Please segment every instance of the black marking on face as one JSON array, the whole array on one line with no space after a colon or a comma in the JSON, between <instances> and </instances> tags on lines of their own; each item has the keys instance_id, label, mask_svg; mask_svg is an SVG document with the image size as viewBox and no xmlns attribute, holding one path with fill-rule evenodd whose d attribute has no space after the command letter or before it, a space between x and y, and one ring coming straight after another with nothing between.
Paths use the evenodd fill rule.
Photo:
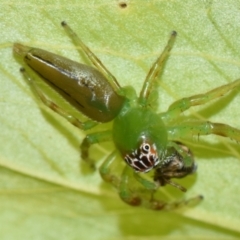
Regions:
<instances>
[{"instance_id":1,"label":"black marking on face","mask_svg":"<svg viewBox=\"0 0 240 240\"><path fill-rule=\"evenodd\" d=\"M145 141L139 146L139 148L129 154L125 155L124 160L125 158L126 163L132 167L136 172L147 172L159 164L159 160L155 144L151 144Z\"/></svg>"}]
</instances>

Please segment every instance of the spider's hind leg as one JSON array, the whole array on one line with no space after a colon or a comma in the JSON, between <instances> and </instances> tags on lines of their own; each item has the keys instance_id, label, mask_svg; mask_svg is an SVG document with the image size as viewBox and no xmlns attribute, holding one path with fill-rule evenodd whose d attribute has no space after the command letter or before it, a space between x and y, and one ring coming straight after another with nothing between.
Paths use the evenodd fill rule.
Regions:
<instances>
[{"instance_id":1,"label":"spider's hind leg","mask_svg":"<svg viewBox=\"0 0 240 240\"><path fill-rule=\"evenodd\" d=\"M21 68L20 71L23 75L34 92L35 94L41 101L44 105L63 117L64 118L70 123L76 127L80 129L85 130L89 129L97 125L99 123L95 123L97 122L91 120L83 122L74 116L70 114L55 103L49 98L45 95L44 91L39 87L34 79L30 77L28 73L26 72L25 68Z\"/></svg>"},{"instance_id":2,"label":"spider's hind leg","mask_svg":"<svg viewBox=\"0 0 240 240\"><path fill-rule=\"evenodd\" d=\"M76 127L82 130L87 130L97 125L98 123L94 121L90 120L84 122L79 120L78 118L70 114L50 99L44 92L37 84L34 79L30 77L24 68L21 68L20 70L29 84L32 88L36 96L40 99L43 104L64 118L70 123ZM104 131L102 132L98 132L87 135L84 139L81 145L81 156L84 161L92 168L94 168L94 161L89 158L88 156L88 152L91 145L97 143L105 141L111 139L111 132L109 131Z\"/></svg>"},{"instance_id":3,"label":"spider's hind leg","mask_svg":"<svg viewBox=\"0 0 240 240\"><path fill-rule=\"evenodd\" d=\"M95 67L107 78L109 82L112 86L115 91L116 89L116 91L120 89L120 86L116 79L110 71L106 68L98 57L86 46L78 36L70 27L65 21L62 21L61 24L64 28L65 30L71 38L76 45L76 46L80 47L83 52L84 52Z\"/></svg>"}]
</instances>

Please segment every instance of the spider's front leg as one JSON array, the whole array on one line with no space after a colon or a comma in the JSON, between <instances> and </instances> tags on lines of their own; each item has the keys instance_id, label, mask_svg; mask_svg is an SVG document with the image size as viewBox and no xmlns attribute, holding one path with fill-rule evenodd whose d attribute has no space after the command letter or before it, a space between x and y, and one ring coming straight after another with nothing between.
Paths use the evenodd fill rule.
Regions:
<instances>
[{"instance_id":1,"label":"spider's front leg","mask_svg":"<svg viewBox=\"0 0 240 240\"><path fill-rule=\"evenodd\" d=\"M132 168L128 166L125 166L125 167L121 176L122 177L119 177L113 173L113 167L117 154L117 150L115 150L115 151L111 153L103 163L100 168L99 171L101 175L101 176L104 180L105 181L110 183L119 190L119 194L123 201L129 204L134 206L141 205L141 201L140 197L131 190L130 184L130 180L133 176L134 174L135 179L139 182L146 188L149 190L155 191L157 188L157 184L156 184L145 179L141 177L138 173L134 172Z\"/></svg>"},{"instance_id":2,"label":"spider's front leg","mask_svg":"<svg viewBox=\"0 0 240 240\"><path fill-rule=\"evenodd\" d=\"M158 185L157 183L151 182L141 177L138 173L134 173L134 176L138 182L142 183L143 186L148 189L148 193L141 193L136 190L132 189L131 188L130 179L132 178L133 174L133 170L130 166L126 166L122 174L119 189L119 194L122 200L128 204L133 206L137 206L141 205L147 208L154 210L170 210L178 208L186 205L195 204L202 200L202 196L198 196L188 199L184 200L184 199L179 201L167 202L154 198L154 194L157 190L159 186Z\"/></svg>"}]
</instances>

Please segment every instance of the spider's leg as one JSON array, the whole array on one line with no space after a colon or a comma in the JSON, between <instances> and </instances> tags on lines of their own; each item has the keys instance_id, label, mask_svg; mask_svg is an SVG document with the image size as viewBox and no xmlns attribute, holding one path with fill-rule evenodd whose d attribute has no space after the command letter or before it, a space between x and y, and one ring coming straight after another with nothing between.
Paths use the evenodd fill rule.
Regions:
<instances>
[{"instance_id":1,"label":"spider's leg","mask_svg":"<svg viewBox=\"0 0 240 240\"><path fill-rule=\"evenodd\" d=\"M150 181L142 177L139 173L135 172L134 171L134 176L137 181L143 185L146 189L154 191L157 190L158 186L158 184L152 181Z\"/></svg>"},{"instance_id":2,"label":"spider's leg","mask_svg":"<svg viewBox=\"0 0 240 240\"><path fill-rule=\"evenodd\" d=\"M103 180L110 183L115 187L118 188L120 183L120 177L118 177L112 173L112 170L113 164L116 158L117 152L116 150L110 154L102 164L99 169L100 174Z\"/></svg>"},{"instance_id":3,"label":"spider's leg","mask_svg":"<svg viewBox=\"0 0 240 240\"><path fill-rule=\"evenodd\" d=\"M71 115L51 100L50 100L38 86L34 80L27 73L24 68L21 68L21 71L28 82L32 88L34 93L38 96L44 105L45 105L52 110L60 115L64 118L70 123L76 127L82 130L86 130L91 128L97 125L98 123L94 121L90 120L89 120L85 122L80 121L79 119L72 115ZM94 166L92 161L88 158L88 150L91 145L95 143L100 143L98 142L106 141L111 138L110 135L109 131L107 131L103 132L93 133L86 136L81 145L82 153L81 151L82 156L82 159L86 161L89 165L93 167Z\"/></svg>"},{"instance_id":4,"label":"spider's leg","mask_svg":"<svg viewBox=\"0 0 240 240\"><path fill-rule=\"evenodd\" d=\"M167 127L167 128L169 139L176 140L180 140L181 138L190 137L194 136L194 135L198 136L203 135L208 135L212 134L230 138L230 139L235 140L240 143L240 130L230 126L226 124L209 122L210 121L190 121L188 122L182 123L176 126L171 127Z\"/></svg>"},{"instance_id":5,"label":"spider's leg","mask_svg":"<svg viewBox=\"0 0 240 240\"><path fill-rule=\"evenodd\" d=\"M105 130L107 131L97 132L91 133L86 136L83 141L81 145L80 146L81 155L82 159L88 163L92 168L95 168L94 162L93 160L89 158L89 148L94 144L111 140L112 136L112 132L109 130Z\"/></svg>"},{"instance_id":6,"label":"spider's leg","mask_svg":"<svg viewBox=\"0 0 240 240\"><path fill-rule=\"evenodd\" d=\"M176 38L177 33L174 31L173 31L170 37L166 46L161 54L158 58L154 63L150 69L147 75L142 88L139 99L140 104L145 105L147 104L147 100L153 89L154 84L159 74L163 67L164 63L166 60L173 46L174 42Z\"/></svg>"},{"instance_id":7,"label":"spider's leg","mask_svg":"<svg viewBox=\"0 0 240 240\"><path fill-rule=\"evenodd\" d=\"M228 84L224 85L223 85L205 93L192 96L187 98L183 98L174 102L175 103L171 104L167 112L163 113L161 113L163 119L167 121L172 120L170 119L175 119L183 112L193 106L201 105L207 103L212 100L221 97L227 93L240 86L240 79L238 79Z\"/></svg>"},{"instance_id":8,"label":"spider's leg","mask_svg":"<svg viewBox=\"0 0 240 240\"><path fill-rule=\"evenodd\" d=\"M55 103L46 96L43 91L39 88L34 79L30 77L24 68L19 69L29 84L36 96L41 100L43 104L54 111L60 115L73 125L80 129L85 130L89 129L97 125L98 123L90 120L85 122L82 122L77 118L73 116L68 113Z\"/></svg>"},{"instance_id":9,"label":"spider's leg","mask_svg":"<svg viewBox=\"0 0 240 240\"><path fill-rule=\"evenodd\" d=\"M136 189L135 192L132 188L131 190L130 178L132 177L133 169L128 166L127 165L124 169L121 179L121 180L119 188L119 194L120 196L123 201L130 205L135 206L143 205L143 206L153 210L165 210L163 209L170 210L175 209L181 207L185 205L189 205L195 203L196 203L203 199L203 197L201 196L194 197L187 200L183 200L171 202L167 202L160 200L154 198L154 193L156 189L156 186L154 190L150 188L147 190L152 190L152 194L150 198L149 199L149 195L139 194ZM139 181L145 186L146 182L144 180L140 181L140 179L136 179ZM146 186L149 187L149 181Z\"/></svg>"},{"instance_id":10,"label":"spider's leg","mask_svg":"<svg viewBox=\"0 0 240 240\"><path fill-rule=\"evenodd\" d=\"M75 44L81 48L93 64L108 80L114 89L116 91L120 89L120 86L116 79L110 72L103 64L99 58L87 47L77 35L68 25L68 24L64 21L61 23L64 28Z\"/></svg>"},{"instance_id":11,"label":"spider's leg","mask_svg":"<svg viewBox=\"0 0 240 240\"><path fill-rule=\"evenodd\" d=\"M138 206L142 204L142 201L137 192L133 192L130 187L130 180L132 177L133 169L127 165L126 165L123 171L119 188L119 195L122 200L128 204L134 206Z\"/></svg>"},{"instance_id":12,"label":"spider's leg","mask_svg":"<svg viewBox=\"0 0 240 240\"><path fill-rule=\"evenodd\" d=\"M201 195L197 195L197 196L186 199L182 199L178 201L166 202L161 201L153 199L149 202L151 204L149 205L152 210L172 210L180 208L186 206L194 206L199 203L199 202L203 200L203 196Z\"/></svg>"}]
</instances>

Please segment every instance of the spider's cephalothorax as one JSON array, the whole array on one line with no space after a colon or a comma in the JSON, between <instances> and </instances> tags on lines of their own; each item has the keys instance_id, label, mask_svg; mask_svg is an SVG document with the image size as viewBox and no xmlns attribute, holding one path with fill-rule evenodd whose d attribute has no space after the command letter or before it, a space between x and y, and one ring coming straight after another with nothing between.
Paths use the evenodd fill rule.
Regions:
<instances>
[{"instance_id":1,"label":"spider's cephalothorax","mask_svg":"<svg viewBox=\"0 0 240 240\"><path fill-rule=\"evenodd\" d=\"M23 68L21 70L24 75L44 104L63 117L73 125L83 130L92 128L98 124L113 121L110 129L99 132L92 132L85 137L81 145L81 157L94 168L94 161L88 157L89 147L96 143L113 140L116 149L106 159L100 168L100 173L103 179L110 182L119 189L119 196L127 203L134 206L142 204L152 209L160 210L164 208L179 207L179 202L168 203L146 196L140 197L141 194L133 190L129 179L133 177L152 193L160 186L169 184L185 191L187 190L176 183L172 182L170 178L182 178L196 171L196 166L191 151L184 145L179 142L182 138L203 135L213 134L229 138L240 142L240 130L225 124L206 121L196 121L188 117L181 119L180 115L193 106L204 104L225 94L240 86L240 78L234 81L205 93L178 100L171 104L167 111L159 113L150 107L157 105L157 99L152 95L157 77L161 71L174 43L177 33L173 31L166 46L161 54L153 64L146 77L139 95L135 92L134 88L123 88L97 57L78 37L66 23L62 21L62 26L77 45L78 49L82 50L96 68L90 67L49 52L15 43L13 49L14 53L21 56L27 65L42 76L51 86L55 86L60 94L77 107L80 111L91 119L84 122L67 112L47 97L45 93ZM119 152L126 162L122 175L118 176L112 173L112 166ZM153 170L152 179L145 179L142 174ZM182 201L183 204L190 201Z\"/></svg>"},{"instance_id":2,"label":"spider's cephalothorax","mask_svg":"<svg viewBox=\"0 0 240 240\"><path fill-rule=\"evenodd\" d=\"M124 159L128 165L132 167L136 172L148 172L153 168L159 164L159 160L157 151L156 146L155 144L150 144L149 142L145 141L143 141L140 146L136 150L129 154L126 154L124 158Z\"/></svg>"}]
</instances>

